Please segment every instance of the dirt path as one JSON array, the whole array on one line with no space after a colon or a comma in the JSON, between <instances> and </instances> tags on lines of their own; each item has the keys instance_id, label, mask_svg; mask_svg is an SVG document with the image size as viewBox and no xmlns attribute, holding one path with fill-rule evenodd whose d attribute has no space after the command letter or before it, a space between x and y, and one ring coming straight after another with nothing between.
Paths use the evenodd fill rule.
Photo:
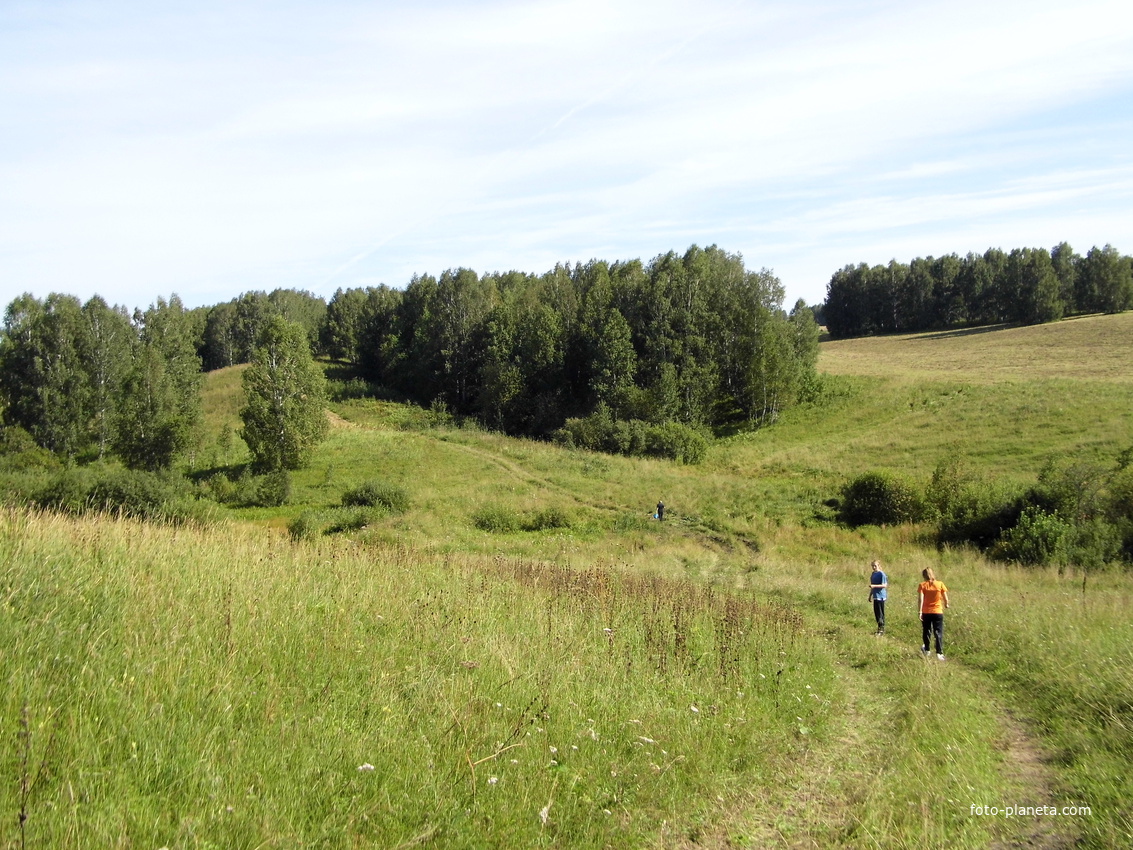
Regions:
<instances>
[{"instance_id":1,"label":"dirt path","mask_svg":"<svg viewBox=\"0 0 1133 850\"><path fill-rule=\"evenodd\" d=\"M862 816L873 808L893 807L893 776L887 776L891 759L890 748L901 744L902 713L908 709L908 696L894 692L892 674L869 662L871 640L836 627L830 633L839 653L837 673L840 692L832 711L831 725L818 743L799 754L787 780L779 788L754 797L698 847L852 848L906 846L909 835L889 836L875 819ZM999 735L993 745L1003 757L998 767L1002 792L998 800L971 801L1001 805L1060 806L1059 781L1038 738L1029 731L1027 723L993 694L994 688L982 673L949 660L949 686L970 689L1000 721ZM989 818L973 825L969 834L949 836L945 846L1063 850L1076 846L1076 837L1071 820L1054 817ZM962 821L970 801L951 801Z\"/></svg>"}]
</instances>

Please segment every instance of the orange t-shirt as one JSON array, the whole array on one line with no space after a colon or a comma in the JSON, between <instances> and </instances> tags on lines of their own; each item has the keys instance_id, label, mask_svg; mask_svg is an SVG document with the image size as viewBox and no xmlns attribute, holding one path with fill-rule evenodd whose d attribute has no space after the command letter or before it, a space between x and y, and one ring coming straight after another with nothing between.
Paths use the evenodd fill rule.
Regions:
<instances>
[{"instance_id":1,"label":"orange t-shirt","mask_svg":"<svg viewBox=\"0 0 1133 850\"><path fill-rule=\"evenodd\" d=\"M944 595L948 589L941 581L924 581L919 586L919 592L923 597L920 614L943 614Z\"/></svg>"}]
</instances>

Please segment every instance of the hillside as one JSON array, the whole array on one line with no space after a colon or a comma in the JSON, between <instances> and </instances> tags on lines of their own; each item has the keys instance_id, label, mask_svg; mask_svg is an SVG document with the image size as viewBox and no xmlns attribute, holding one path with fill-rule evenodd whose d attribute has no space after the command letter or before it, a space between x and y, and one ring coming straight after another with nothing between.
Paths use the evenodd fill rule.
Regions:
<instances>
[{"instance_id":1,"label":"hillside","mask_svg":"<svg viewBox=\"0 0 1133 850\"><path fill-rule=\"evenodd\" d=\"M219 527L170 529L105 519L71 520L10 511L0 517L0 554L6 570L0 639L6 683L0 734L18 745L6 755L0 846L605 847L1113 847L1133 844L1133 782L1131 577L1120 571L1023 569L989 562L972 549L937 549L917 526L841 528L825 504L849 477L876 467L926 478L940 459L958 455L986 479L1029 481L1050 457L1110 458L1133 443L1129 316L985 332L978 335L932 334L822 344L823 392L767 429L718 441L700 466L596 455L459 427L399 404L362 399L333 404L331 433L310 467L295 474L289 506L232 510ZM304 511L335 512L346 490L375 478L401 488L410 498L405 513L373 517L353 531L291 543L283 528ZM954 595L946 626L947 663L920 657L915 588L923 568L935 568ZM208 375L209 420L216 459L239 464L244 447L215 442L237 420L238 369ZM890 624L877 639L865 592L868 562L879 556L890 576ZM991 816L988 808L1050 806L1058 815ZM566 518L529 531L504 519ZM650 518L659 497L669 506L664 524ZM1109 377L1075 378L1084 361Z\"/></svg>"}]
</instances>

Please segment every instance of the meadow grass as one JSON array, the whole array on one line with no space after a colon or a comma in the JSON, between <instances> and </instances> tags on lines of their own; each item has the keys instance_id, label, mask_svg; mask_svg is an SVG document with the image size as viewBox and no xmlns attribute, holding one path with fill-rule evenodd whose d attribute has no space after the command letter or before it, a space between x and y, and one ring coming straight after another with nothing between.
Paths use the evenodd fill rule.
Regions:
<instances>
[{"instance_id":1,"label":"meadow grass","mask_svg":"<svg viewBox=\"0 0 1133 850\"><path fill-rule=\"evenodd\" d=\"M234 522L212 531L13 512L0 515L3 776L0 846L288 847L293 846L847 847L1126 846L1133 844L1130 719L1130 578L1126 573L1028 570L988 562L978 551L937 549L923 527L842 529L827 504L851 476L881 468L925 481L942 459L961 458L971 473L1001 487L1026 487L1049 459L1079 456L1107 463L1133 442L1130 315L1078 319L1049 326L822 343L823 392L770 427L716 442L701 466L607 456L505 437L388 402L361 398L334 404L331 433L308 468L294 473L291 505L228 511ZM407 492L407 510L370 517L353 531L292 544L284 528L304 511L337 516L345 493L374 479ZM914 589L925 566L935 567L952 590L945 664L920 658ZM206 426L214 436L237 424L239 368L210 374ZM881 557L891 577L890 634L876 639L864 585L872 557ZM1047 820L974 817L971 805L1090 805L1090 816ZM665 523L650 519L659 497L668 505Z\"/></svg>"},{"instance_id":2,"label":"meadow grass","mask_svg":"<svg viewBox=\"0 0 1133 850\"><path fill-rule=\"evenodd\" d=\"M580 572L517 559L433 556L406 549L358 548L340 541L295 546L262 532L177 530L113 521L6 512L0 516L0 546L6 592L0 641L4 659L3 766L3 846L123 846L216 847L397 845L431 838L443 846L640 846L664 828L679 837L710 821L746 787L769 783L825 721L835 689L830 659L790 610L743 595L722 595L703 585L596 569Z\"/></svg>"}]
</instances>

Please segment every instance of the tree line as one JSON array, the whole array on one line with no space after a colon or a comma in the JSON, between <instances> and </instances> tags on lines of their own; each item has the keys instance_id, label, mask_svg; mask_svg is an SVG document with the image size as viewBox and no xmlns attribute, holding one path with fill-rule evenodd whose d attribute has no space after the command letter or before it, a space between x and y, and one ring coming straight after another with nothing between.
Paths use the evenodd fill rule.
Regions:
<instances>
[{"instance_id":1,"label":"tree line","mask_svg":"<svg viewBox=\"0 0 1133 850\"><path fill-rule=\"evenodd\" d=\"M116 455L132 468L167 469L176 457L191 451L201 418L200 372L252 361L257 367L247 376L244 437L265 467L293 467L305 457L320 427L288 406L301 395L321 397L319 388L291 393L296 380L315 382L302 359L316 353L350 365L370 392L391 394L516 435L558 439L596 449L693 458L693 433L769 423L814 385L818 330L811 310L801 302L786 313L783 286L770 270L749 271L738 254L693 245L683 254L670 252L654 259L559 265L542 275L519 272L479 274L465 267L413 278L403 290L382 286L338 290L329 303L305 291L247 292L225 303L187 311L175 295L133 315L96 297L82 305L74 296L53 294L43 301L26 294L9 304L0 338L0 398L6 424L22 427L42 447L72 459ZM278 436L286 419L307 436Z\"/></svg>"},{"instance_id":2,"label":"tree line","mask_svg":"<svg viewBox=\"0 0 1133 850\"><path fill-rule=\"evenodd\" d=\"M645 264L638 260L560 265L542 275L514 272L479 275L465 268L414 277L402 291L385 287L339 290L330 301L321 339L328 355L356 365L363 379L424 405L442 403L453 413L469 416L509 434L539 437L562 436L564 428L592 416L591 424L675 424L689 429L770 423L802 394L815 375L818 329L811 311L801 302L788 314L783 308L784 288L773 272L746 270L742 257L717 248L692 246L682 255L671 251ZM596 430L576 427L565 432L577 439ZM631 444L633 431L621 429Z\"/></svg>"},{"instance_id":3,"label":"tree line","mask_svg":"<svg viewBox=\"0 0 1133 850\"><path fill-rule=\"evenodd\" d=\"M71 462L117 457L129 469L153 472L172 468L180 460L194 465L193 452L199 447L202 419L201 314L186 310L178 297L157 300L147 311L110 307L97 295L84 304L71 295L52 294L42 301L25 293L7 307L0 342L0 392L6 445L19 446L29 438L35 445ZM326 430L324 378L313 364L307 330L276 311L257 321L247 355L252 365L244 374L243 436L259 468L271 470L299 467ZM18 428L23 438L9 432Z\"/></svg>"},{"instance_id":4,"label":"tree line","mask_svg":"<svg viewBox=\"0 0 1133 850\"><path fill-rule=\"evenodd\" d=\"M961 257L951 254L940 257L917 258L906 264L893 260L887 265L848 265L832 275L821 310L823 320L833 338L896 332L910 332L1003 323L1034 324L1055 321L1065 316L1100 312L1114 313L1133 308L1133 259L1110 246L1092 248L1083 258L1064 242L1052 249L1017 248L1007 253L997 248Z\"/></svg>"}]
</instances>

